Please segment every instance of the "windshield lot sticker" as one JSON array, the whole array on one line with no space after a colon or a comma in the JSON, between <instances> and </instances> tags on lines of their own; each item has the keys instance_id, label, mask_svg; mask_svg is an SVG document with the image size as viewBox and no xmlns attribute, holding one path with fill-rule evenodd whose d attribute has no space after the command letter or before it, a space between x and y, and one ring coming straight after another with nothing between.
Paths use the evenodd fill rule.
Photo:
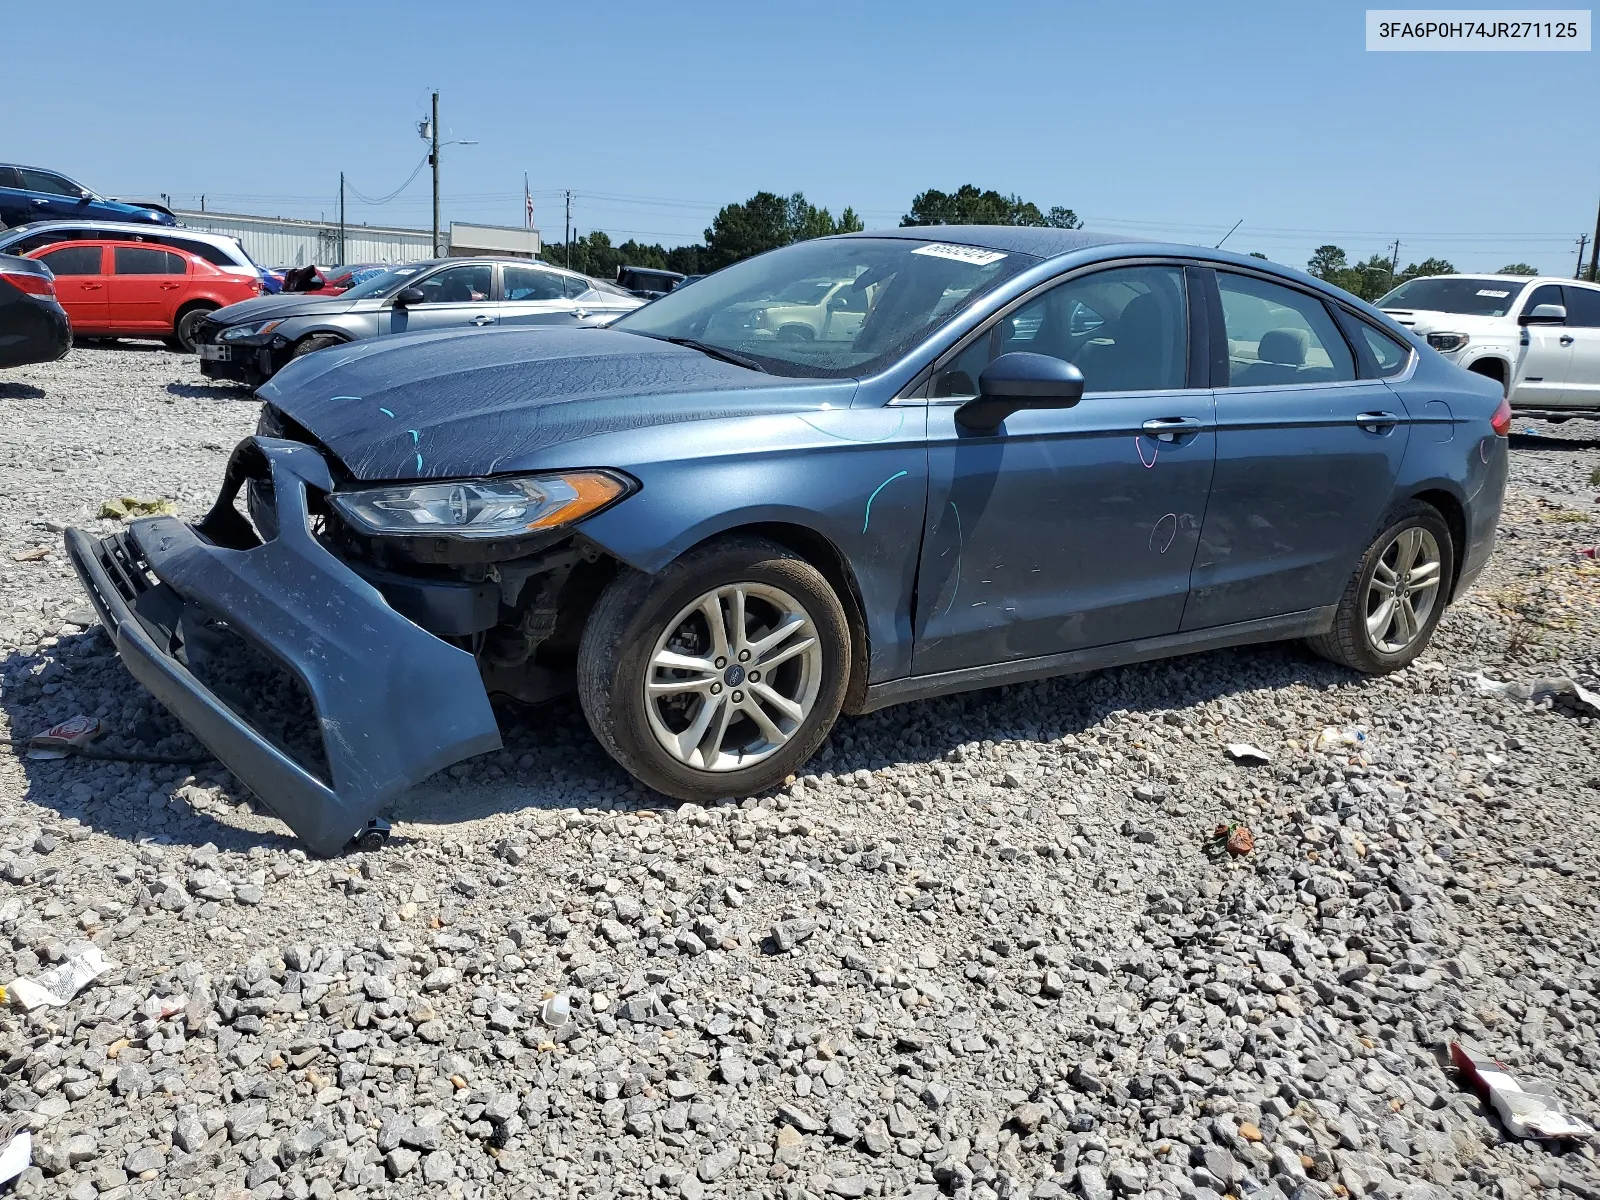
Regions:
<instances>
[{"instance_id":1,"label":"windshield lot sticker","mask_svg":"<svg viewBox=\"0 0 1600 1200\"><path fill-rule=\"evenodd\" d=\"M1008 257L1006 253L983 248L941 243L932 243L918 248L911 253L942 258L978 266L987 266Z\"/></svg>"},{"instance_id":2,"label":"windshield lot sticker","mask_svg":"<svg viewBox=\"0 0 1600 1200\"><path fill-rule=\"evenodd\" d=\"M1510 291L1487 289L1481 289L1476 292L1477 296L1496 298L1505 298L1510 295Z\"/></svg>"}]
</instances>

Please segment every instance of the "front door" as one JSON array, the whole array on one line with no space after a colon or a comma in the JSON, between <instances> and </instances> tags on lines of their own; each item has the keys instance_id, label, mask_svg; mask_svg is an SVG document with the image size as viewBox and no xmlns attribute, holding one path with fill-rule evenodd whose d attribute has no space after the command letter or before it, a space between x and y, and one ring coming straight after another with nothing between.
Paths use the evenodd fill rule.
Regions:
<instances>
[{"instance_id":1,"label":"front door","mask_svg":"<svg viewBox=\"0 0 1600 1200\"><path fill-rule=\"evenodd\" d=\"M185 285L186 263L181 256L158 247L112 246L113 274L109 281L109 324L111 328L131 332L150 332L171 333L175 302Z\"/></svg>"},{"instance_id":2,"label":"front door","mask_svg":"<svg viewBox=\"0 0 1600 1200\"><path fill-rule=\"evenodd\" d=\"M1410 431L1408 414L1399 397L1379 379L1358 379L1355 355L1320 297L1255 276L1218 271L1216 275L1228 352L1227 376L1216 390L1217 462L1182 627L1187 631L1309 610L1336 603L1391 500Z\"/></svg>"},{"instance_id":3,"label":"front door","mask_svg":"<svg viewBox=\"0 0 1600 1200\"><path fill-rule=\"evenodd\" d=\"M495 325L498 321L497 304L492 298L493 264L477 262L445 267L412 284L424 293L423 301L407 305L393 305L389 310L389 333L430 331L454 328L468 329Z\"/></svg>"},{"instance_id":4,"label":"front door","mask_svg":"<svg viewBox=\"0 0 1600 1200\"><path fill-rule=\"evenodd\" d=\"M39 256L39 260L49 267L56 277L56 288L58 299L67 313L74 332L86 333L106 328L109 312L108 285L110 281L102 261L107 250L100 244L67 244Z\"/></svg>"},{"instance_id":5,"label":"front door","mask_svg":"<svg viewBox=\"0 0 1600 1200\"><path fill-rule=\"evenodd\" d=\"M1521 343L1510 400L1522 408L1560 407L1564 402L1573 356L1575 340L1564 324L1530 324L1522 326ZM1563 287L1552 284L1544 284L1530 290L1520 306L1520 314L1531 313L1535 306L1544 304L1564 305Z\"/></svg>"},{"instance_id":6,"label":"front door","mask_svg":"<svg viewBox=\"0 0 1600 1200\"><path fill-rule=\"evenodd\" d=\"M498 308L500 325L538 325L557 324L568 325L576 323L573 301L567 298L565 276L530 265L507 264L502 266L502 298Z\"/></svg>"},{"instance_id":7,"label":"front door","mask_svg":"<svg viewBox=\"0 0 1600 1200\"><path fill-rule=\"evenodd\" d=\"M1068 280L1008 311L937 366L929 390L929 505L919 577L914 672L927 674L1175 633L1179 628L1212 472L1215 442L1210 391L1191 384L1189 303L1183 267L1163 264L1111 268ZM1017 411L994 432L973 433L956 421L958 406L976 393L983 368L996 355L1012 351L1044 353L1076 363L1086 378L1086 395L1072 408Z\"/></svg>"},{"instance_id":8,"label":"front door","mask_svg":"<svg viewBox=\"0 0 1600 1200\"><path fill-rule=\"evenodd\" d=\"M52 172L22 166L19 170L23 188L29 193L35 219L69 219L85 216L88 201L80 187L71 181Z\"/></svg>"}]
</instances>

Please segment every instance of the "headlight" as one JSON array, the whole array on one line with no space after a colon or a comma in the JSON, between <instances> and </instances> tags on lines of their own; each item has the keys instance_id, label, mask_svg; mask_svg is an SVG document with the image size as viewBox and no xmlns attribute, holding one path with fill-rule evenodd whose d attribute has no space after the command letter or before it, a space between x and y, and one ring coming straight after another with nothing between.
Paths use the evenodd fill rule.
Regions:
<instances>
[{"instance_id":1,"label":"headlight","mask_svg":"<svg viewBox=\"0 0 1600 1200\"><path fill-rule=\"evenodd\" d=\"M282 318L254 326L247 325L233 326L226 329L218 336L218 341L225 342L231 342L266 335L283 323Z\"/></svg>"},{"instance_id":2,"label":"headlight","mask_svg":"<svg viewBox=\"0 0 1600 1200\"><path fill-rule=\"evenodd\" d=\"M1469 335L1458 333L1429 333L1426 340L1430 346L1438 351L1448 353L1457 351L1465 347L1469 341Z\"/></svg>"},{"instance_id":3,"label":"headlight","mask_svg":"<svg viewBox=\"0 0 1600 1200\"><path fill-rule=\"evenodd\" d=\"M608 471L590 470L527 477L393 486L331 494L331 503L349 522L371 534L444 536L474 539L507 538L575 523L604 509L638 489L631 479Z\"/></svg>"}]
</instances>

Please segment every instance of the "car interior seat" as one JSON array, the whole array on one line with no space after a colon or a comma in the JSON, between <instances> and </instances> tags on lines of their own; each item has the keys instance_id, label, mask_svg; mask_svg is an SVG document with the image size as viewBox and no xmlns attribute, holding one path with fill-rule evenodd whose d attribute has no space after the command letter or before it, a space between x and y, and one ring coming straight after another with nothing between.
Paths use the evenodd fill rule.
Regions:
<instances>
[{"instance_id":1,"label":"car interior seat","mask_svg":"<svg viewBox=\"0 0 1600 1200\"><path fill-rule=\"evenodd\" d=\"M1256 361L1230 371L1230 386L1262 386L1311 381L1302 377L1311 338L1305 329L1285 328L1274 328L1263 333L1258 344Z\"/></svg>"},{"instance_id":2,"label":"car interior seat","mask_svg":"<svg viewBox=\"0 0 1600 1200\"><path fill-rule=\"evenodd\" d=\"M1096 337L1082 349L1077 364L1085 377L1085 391L1127 391L1150 390L1171 386L1171 365L1167 360L1171 349L1163 337L1163 300L1153 292L1133 298L1114 321L1096 331Z\"/></svg>"}]
</instances>

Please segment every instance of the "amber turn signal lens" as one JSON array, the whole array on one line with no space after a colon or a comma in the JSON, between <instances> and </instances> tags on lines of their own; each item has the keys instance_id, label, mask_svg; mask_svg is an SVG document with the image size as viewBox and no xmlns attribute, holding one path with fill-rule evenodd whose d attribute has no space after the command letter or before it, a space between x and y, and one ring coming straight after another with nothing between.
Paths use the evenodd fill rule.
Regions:
<instances>
[{"instance_id":1,"label":"amber turn signal lens","mask_svg":"<svg viewBox=\"0 0 1600 1200\"><path fill-rule=\"evenodd\" d=\"M548 528L573 523L613 502L627 491L627 485L620 479L608 474L597 472L576 472L559 475L559 480L571 489L571 495L557 506L549 509L524 527L530 530Z\"/></svg>"}]
</instances>

